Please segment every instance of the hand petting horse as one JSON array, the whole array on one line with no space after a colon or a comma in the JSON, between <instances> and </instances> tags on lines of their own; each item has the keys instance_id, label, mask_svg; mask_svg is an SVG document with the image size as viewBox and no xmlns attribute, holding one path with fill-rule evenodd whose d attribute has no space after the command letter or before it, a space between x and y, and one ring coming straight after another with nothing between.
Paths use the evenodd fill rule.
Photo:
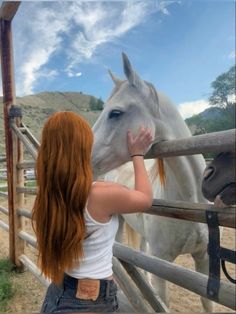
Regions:
<instances>
[{"instance_id":1,"label":"hand petting horse","mask_svg":"<svg viewBox=\"0 0 236 314\"><path fill-rule=\"evenodd\" d=\"M233 152L222 152L216 156L213 160L206 168L204 172L202 184L202 191L204 196L210 201L214 202L216 206L220 207L224 207L228 205L236 205L236 154Z\"/></svg>"}]
</instances>

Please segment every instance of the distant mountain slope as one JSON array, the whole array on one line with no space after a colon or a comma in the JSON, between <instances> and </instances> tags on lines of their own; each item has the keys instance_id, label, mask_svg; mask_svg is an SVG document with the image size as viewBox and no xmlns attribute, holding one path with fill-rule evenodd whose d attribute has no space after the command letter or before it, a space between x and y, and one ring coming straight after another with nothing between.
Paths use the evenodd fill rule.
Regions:
<instances>
[{"instance_id":1,"label":"distant mountain slope","mask_svg":"<svg viewBox=\"0 0 236 314\"><path fill-rule=\"evenodd\" d=\"M224 109L223 108L213 107L209 108L204 111L185 120L191 130L193 135L212 132L220 131L235 128L235 118L236 106L234 103L232 106Z\"/></svg>"},{"instance_id":2,"label":"distant mountain slope","mask_svg":"<svg viewBox=\"0 0 236 314\"><path fill-rule=\"evenodd\" d=\"M23 115L23 121L29 128L36 138L40 139L41 131L44 123L48 116L57 111L74 111L84 116L91 126L93 125L100 113L100 111L90 111L90 101L92 96L77 92L45 92L37 94L21 97L17 97L16 102L17 105L21 106ZM224 109L215 107L209 108L199 114L185 120L191 130L193 135L224 130L228 129L235 128L235 104L228 109ZM4 141L3 118L3 113L0 117L0 154L4 153L5 146ZM2 103L2 97L0 97L0 103Z\"/></svg>"},{"instance_id":3,"label":"distant mountain slope","mask_svg":"<svg viewBox=\"0 0 236 314\"><path fill-rule=\"evenodd\" d=\"M89 123L92 126L100 113L100 111L90 111L90 100L92 96L84 94L77 92L45 92L37 94L21 97L17 97L16 102L22 109L23 117L23 121L29 128L36 138L40 139L41 131L44 124L49 115L57 111L73 111L78 113L84 117ZM0 117L0 155L4 149L4 142L3 119L3 113ZM0 103L2 103L2 96L0 99Z\"/></svg>"}]
</instances>

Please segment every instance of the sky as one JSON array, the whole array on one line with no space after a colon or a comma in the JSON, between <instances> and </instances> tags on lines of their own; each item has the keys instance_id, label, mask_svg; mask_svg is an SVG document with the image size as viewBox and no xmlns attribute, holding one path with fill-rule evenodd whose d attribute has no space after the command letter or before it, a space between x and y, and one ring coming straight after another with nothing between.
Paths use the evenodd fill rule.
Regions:
<instances>
[{"instance_id":1,"label":"sky","mask_svg":"<svg viewBox=\"0 0 236 314\"><path fill-rule=\"evenodd\" d=\"M212 91L211 83L219 75L227 71L235 62L235 1L227 0L222 1L214 0L172 0L114 1L22 1L17 13L13 21L13 34L16 90L17 97L47 91L68 91L81 92L101 98L105 101L110 95L113 85L107 70L111 69L119 78L124 78L121 56L122 51L127 54L133 66L142 78L154 84L157 90L160 90L170 97L185 118L202 111L209 106L208 99Z\"/></svg>"}]
</instances>

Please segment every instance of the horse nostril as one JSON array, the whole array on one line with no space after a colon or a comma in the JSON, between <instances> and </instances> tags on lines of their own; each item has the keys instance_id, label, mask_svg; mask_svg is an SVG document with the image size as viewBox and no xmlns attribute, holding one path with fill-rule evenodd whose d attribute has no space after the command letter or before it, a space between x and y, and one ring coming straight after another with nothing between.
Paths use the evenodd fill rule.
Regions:
<instances>
[{"instance_id":1,"label":"horse nostril","mask_svg":"<svg viewBox=\"0 0 236 314\"><path fill-rule=\"evenodd\" d=\"M206 180L211 177L214 172L214 168L212 167L208 167L204 172L203 176L204 180Z\"/></svg>"}]
</instances>

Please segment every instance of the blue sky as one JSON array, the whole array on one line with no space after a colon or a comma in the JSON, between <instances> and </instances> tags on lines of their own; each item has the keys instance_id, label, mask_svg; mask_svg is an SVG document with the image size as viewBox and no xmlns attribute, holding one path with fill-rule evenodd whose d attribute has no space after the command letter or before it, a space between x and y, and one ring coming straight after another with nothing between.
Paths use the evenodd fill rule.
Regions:
<instances>
[{"instance_id":1,"label":"blue sky","mask_svg":"<svg viewBox=\"0 0 236 314\"><path fill-rule=\"evenodd\" d=\"M203 111L208 105L207 100L211 91L210 84L217 76L226 71L235 63L235 1L194 0L173 1L145 0L141 1L74 1L70 2L54 1L49 2L41 1L23 1L13 21L16 85L16 94L20 96L46 91L78 91L107 99L112 89L112 83L107 73L108 68L122 78L123 74L121 59L121 51L126 52L133 66L142 78L153 83L157 89L161 90L167 94L179 108L184 117Z\"/></svg>"}]
</instances>

